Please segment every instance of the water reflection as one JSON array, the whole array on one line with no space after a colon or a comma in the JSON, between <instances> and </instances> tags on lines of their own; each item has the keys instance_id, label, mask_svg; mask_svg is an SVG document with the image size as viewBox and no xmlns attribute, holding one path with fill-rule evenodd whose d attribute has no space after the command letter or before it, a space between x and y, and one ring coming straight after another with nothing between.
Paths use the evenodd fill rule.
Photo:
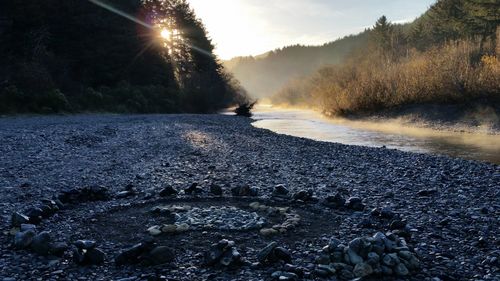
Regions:
<instances>
[{"instance_id":1,"label":"water reflection","mask_svg":"<svg viewBox=\"0 0 500 281\"><path fill-rule=\"evenodd\" d=\"M378 147L384 146L405 151L439 154L500 164L500 136L481 134L447 132L425 129L405 127L397 123L359 122L344 120L336 120L328 119L313 111L289 109L276 109L260 106L255 112L254 118L256 122L252 123L255 127L268 129L277 133L312 139L321 141L336 142L345 144Z\"/></svg>"}]
</instances>

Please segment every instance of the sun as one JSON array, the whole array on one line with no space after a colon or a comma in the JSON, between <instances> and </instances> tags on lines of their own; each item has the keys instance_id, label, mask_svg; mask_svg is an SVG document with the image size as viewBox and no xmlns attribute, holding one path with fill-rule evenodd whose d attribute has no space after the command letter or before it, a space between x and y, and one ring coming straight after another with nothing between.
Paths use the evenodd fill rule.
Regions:
<instances>
[{"instance_id":1,"label":"sun","mask_svg":"<svg viewBox=\"0 0 500 281\"><path fill-rule=\"evenodd\" d=\"M160 33L160 35L162 38L167 40L171 38L172 32L170 30L166 29L162 29Z\"/></svg>"}]
</instances>

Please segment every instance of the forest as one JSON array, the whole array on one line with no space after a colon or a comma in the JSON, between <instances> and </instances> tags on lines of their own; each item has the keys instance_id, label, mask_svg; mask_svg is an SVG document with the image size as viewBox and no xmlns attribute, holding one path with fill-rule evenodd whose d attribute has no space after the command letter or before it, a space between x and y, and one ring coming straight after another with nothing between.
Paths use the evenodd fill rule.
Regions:
<instances>
[{"instance_id":1,"label":"forest","mask_svg":"<svg viewBox=\"0 0 500 281\"><path fill-rule=\"evenodd\" d=\"M366 44L360 45L353 49L340 64L324 66L311 75L291 80L271 98L274 104L279 104L314 107L321 110L328 115L346 115L364 113L374 113L382 110L398 108L408 105L427 104L470 104L478 101L499 108L500 100L500 39L500 2L493 0L439 0L424 14L412 23L400 25L393 24L383 15L372 28L359 36L368 37Z\"/></svg>"},{"instance_id":2,"label":"forest","mask_svg":"<svg viewBox=\"0 0 500 281\"><path fill-rule=\"evenodd\" d=\"M213 52L214 46L208 37L204 26L185 0L110 0L106 1L54 0L25 0L21 6L17 1L1 1L0 9L0 113L116 112L121 113L161 113L186 112L209 113L246 100L245 92L235 79L225 70Z\"/></svg>"},{"instance_id":3,"label":"forest","mask_svg":"<svg viewBox=\"0 0 500 281\"><path fill-rule=\"evenodd\" d=\"M260 56L252 57L237 57L225 62L224 63L227 69L231 71L249 93L256 98L267 97L277 91L293 77L299 77L309 75L323 65L342 63L352 50L365 44L368 40L368 32L363 32L362 34L347 36L338 40L319 46L311 46L297 45L285 47L271 51Z\"/></svg>"}]
</instances>

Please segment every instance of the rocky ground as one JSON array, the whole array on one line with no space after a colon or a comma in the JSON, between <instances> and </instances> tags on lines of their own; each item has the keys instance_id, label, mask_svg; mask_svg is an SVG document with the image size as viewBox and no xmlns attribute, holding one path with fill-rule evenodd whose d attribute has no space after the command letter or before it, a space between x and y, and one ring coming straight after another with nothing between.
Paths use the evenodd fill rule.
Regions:
<instances>
[{"instance_id":1,"label":"rocky ground","mask_svg":"<svg viewBox=\"0 0 500 281\"><path fill-rule=\"evenodd\" d=\"M380 148L355 147L283 136L252 127L249 119L218 115L124 116L100 115L94 116L0 118L0 189L3 232L0 239L0 280L346 280L363 276L363 280L500 280L500 168L495 165L438 156L414 154Z\"/></svg>"}]
</instances>

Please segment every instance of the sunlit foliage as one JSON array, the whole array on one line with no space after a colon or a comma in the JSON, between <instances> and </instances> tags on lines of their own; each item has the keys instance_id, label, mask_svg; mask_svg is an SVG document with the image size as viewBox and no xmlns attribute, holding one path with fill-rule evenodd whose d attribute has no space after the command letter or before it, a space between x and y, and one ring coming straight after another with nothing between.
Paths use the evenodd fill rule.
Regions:
<instances>
[{"instance_id":1,"label":"sunlit foliage","mask_svg":"<svg viewBox=\"0 0 500 281\"><path fill-rule=\"evenodd\" d=\"M426 13L412 24L406 25L393 25L385 17L381 17L369 32L371 40L365 45L355 50L342 65L323 67L312 76L292 81L278 92L273 98L274 103L314 106L331 115L343 115L357 113L372 113L380 110L395 108L412 104L441 103L455 103L465 104L480 99L500 104L500 68L499 54L494 54L497 43L496 27L500 24L499 4L497 1L465 0L458 1L440 0Z\"/></svg>"}]
</instances>

